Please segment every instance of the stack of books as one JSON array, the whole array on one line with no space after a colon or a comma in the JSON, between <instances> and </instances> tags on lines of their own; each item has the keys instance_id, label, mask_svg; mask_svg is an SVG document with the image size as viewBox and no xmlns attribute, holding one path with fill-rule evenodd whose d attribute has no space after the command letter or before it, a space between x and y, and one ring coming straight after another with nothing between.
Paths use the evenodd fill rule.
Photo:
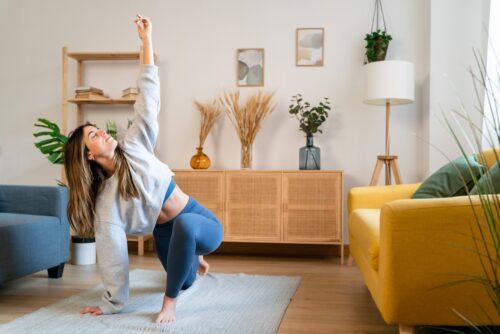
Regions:
<instances>
[{"instance_id":1,"label":"stack of books","mask_svg":"<svg viewBox=\"0 0 500 334\"><path fill-rule=\"evenodd\" d=\"M136 99L139 93L139 89L135 87L130 87L128 88L123 90L122 93L122 98L127 99Z\"/></svg>"},{"instance_id":2,"label":"stack of books","mask_svg":"<svg viewBox=\"0 0 500 334\"><path fill-rule=\"evenodd\" d=\"M109 99L108 95L104 95L102 90L98 88L91 86L78 86L80 87L76 87L75 92L76 93L75 98L78 99Z\"/></svg>"}]
</instances>

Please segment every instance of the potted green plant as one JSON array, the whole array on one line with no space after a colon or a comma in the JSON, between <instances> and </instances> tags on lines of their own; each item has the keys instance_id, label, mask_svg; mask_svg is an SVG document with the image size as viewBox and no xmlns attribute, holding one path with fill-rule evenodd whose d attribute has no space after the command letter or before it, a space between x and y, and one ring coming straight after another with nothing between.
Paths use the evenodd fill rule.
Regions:
<instances>
[{"instance_id":1,"label":"potted green plant","mask_svg":"<svg viewBox=\"0 0 500 334\"><path fill-rule=\"evenodd\" d=\"M315 106L311 106L309 102L305 101L304 102L301 94L297 94L292 97L289 107L289 113L291 117L296 118L299 122L299 130L304 132L306 135L306 146L299 149L299 169L304 170L312 169L313 170L319 170L321 166L320 148L314 146L313 141L313 135L318 132L323 133L319 128L326 120L328 113L331 109L329 99L326 97Z\"/></svg>"},{"instance_id":2,"label":"potted green plant","mask_svg":"<svg viewBox=\"0 0 500 334\"><path fill-rule=\"evenodd\" d=\"M390 35L384 30L377 29L376 31L373 31L365 36L366 45L365 48L366 49L365 56L365 64L376 61L381 61L385 60L389 44L392 39L391 35Z\"/></svg>"}]
</instances>

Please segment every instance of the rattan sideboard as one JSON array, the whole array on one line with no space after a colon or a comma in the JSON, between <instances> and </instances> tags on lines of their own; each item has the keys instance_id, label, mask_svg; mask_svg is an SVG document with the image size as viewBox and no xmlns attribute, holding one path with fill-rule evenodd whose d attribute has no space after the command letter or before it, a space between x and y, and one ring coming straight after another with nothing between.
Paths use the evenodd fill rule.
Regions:
<instances>
[{"instance_id":1,"label":"rattan sideboard","mask_svg":"<svg viewBox=\"0 0 500 334\"><path fill-rule=\"evenodd\" d=\"M339 245L341 257L343 260L343 172L336 170L304 171L300 170L174 170L176 182L182 189L216 214L224 225L224 242L250 242Z\"/></svg>"}]
</instances>

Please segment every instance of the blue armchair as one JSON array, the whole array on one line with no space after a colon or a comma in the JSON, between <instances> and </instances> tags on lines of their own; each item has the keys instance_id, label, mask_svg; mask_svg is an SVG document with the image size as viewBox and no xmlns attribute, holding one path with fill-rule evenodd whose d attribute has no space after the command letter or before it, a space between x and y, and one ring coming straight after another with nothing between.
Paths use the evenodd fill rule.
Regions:
<instances>
[{"instance_id":1,"label":"blue armchair","mask_svg":"<svg viewBox=\"0 0 500 334\"><path fill-rule=\"evenodd\" d=\"M49 278L58 278L62 276L65 262L69 257L69 242L70 234L66 211L68 196L66 188L57 186L38 186L0 185L0 284L6 281L47 269Z\"/></svg>"}]
</instances>

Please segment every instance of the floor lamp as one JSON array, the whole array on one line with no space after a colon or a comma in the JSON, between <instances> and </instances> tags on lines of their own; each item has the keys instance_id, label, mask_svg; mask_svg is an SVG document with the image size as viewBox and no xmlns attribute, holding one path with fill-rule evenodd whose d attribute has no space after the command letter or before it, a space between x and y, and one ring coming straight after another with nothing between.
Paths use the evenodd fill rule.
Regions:
<instances>
[{"instance_id":1,"label":"floor lamp","mask_svg":"<svg viewBox=\"0 0 500 334\"><path fill-rule=\"evenodd\" d=\"M391 105L400 105L410 103L414 101L414 64L404 61L378 61L364 65L364 103L375 105L386 105L386 127L385 150L385 155L378 155L376 165L371 179L370 186L377 185L382 168L385 164L385 185L391 184L392 174L396 184L401 184L401 178L397 161L398 155L390 155L390 138L389 134L390 114Z\"/></svg>"}]
</instances>

